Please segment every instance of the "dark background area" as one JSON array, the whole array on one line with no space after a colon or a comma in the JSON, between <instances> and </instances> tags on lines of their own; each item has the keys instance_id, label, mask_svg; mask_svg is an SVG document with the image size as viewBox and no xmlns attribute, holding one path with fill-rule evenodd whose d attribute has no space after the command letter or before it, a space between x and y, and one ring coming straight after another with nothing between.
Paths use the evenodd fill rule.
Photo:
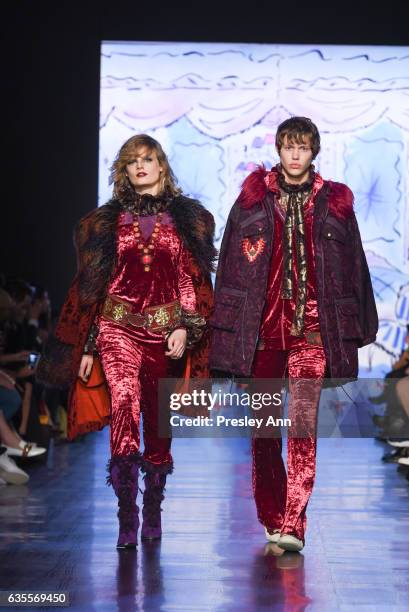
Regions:
<instances>
[{"instance_id":1,"label":"dark background area","mask_svg":"<svg viewBox=\"0 0 409 612\"><path fill-rule=\"evenodd\" d=\"M97 203L98 155L99 76L100 44L101 40L133 40L225 42L304 43L378 45L409 45L409 4L407 0L378 7L372 2L319 2L250 2L246 3L200 2L156 2L67 3L14 1L11 9L2 9L3 35L3 102L7 103L3 115L3 147L6 159L3 163L0 271L21 276L32 282L49 288L53 304L59 307L75 270L75 258L72 242L72 230L77 220L93 208Z\"/></svg>"}]
</instances>

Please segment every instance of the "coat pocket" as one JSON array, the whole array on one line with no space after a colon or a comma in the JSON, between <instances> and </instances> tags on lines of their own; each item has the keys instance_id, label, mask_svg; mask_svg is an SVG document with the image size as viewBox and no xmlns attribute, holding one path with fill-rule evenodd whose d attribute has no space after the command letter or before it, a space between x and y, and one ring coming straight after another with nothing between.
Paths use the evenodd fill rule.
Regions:
<instances>
[{"instance_id":1,"label":"coat pocket","mask_svg":"<svg viewBox=\"0 0 409 612\"><path fill-rule=\"evenodd\" d=\"M340 298L335 302L339 327L342 339L349 340L357 340L362 339L362 332L359 320L359 305L354 297L349 297L345 298Z\"/></svg>"},{"instance_id":2,"label":"coat pocket","mask_svg":"<svg viewBox=\"0 0 409 612\"><path fill-rule=\"evenodd\" d=\"M268 220L265 211L259 211L252 215L240 223L240 233L242 238L251 237L261 236L267 231L268 225Z\"/></svg>"},{"instance_id":3,"label":"coat pocket","mask_svg":"<svg viewBox=\"0 0 409 612\"><path fill-rule=\"evenodd\" d=\"M338 221L332 217L328 217L323 227L322 236L326 239L330 241L335 241L339 243L345 244L347 240L347 231L345 227Z\"/></svg>"},{"instance_id":4,"label":"coat pocket","mask_svg":"<svg viewBox=\"0 0 409 612\"><path fill-rule=\"evenodd\" d=\"M211 327L222 330L232 332L238 329L240 322L240 317L247 294L246 291L241 290L225 286L220 288L216 297L213 315L210 319L210 323Z\"/></svg>"}]
</instances>

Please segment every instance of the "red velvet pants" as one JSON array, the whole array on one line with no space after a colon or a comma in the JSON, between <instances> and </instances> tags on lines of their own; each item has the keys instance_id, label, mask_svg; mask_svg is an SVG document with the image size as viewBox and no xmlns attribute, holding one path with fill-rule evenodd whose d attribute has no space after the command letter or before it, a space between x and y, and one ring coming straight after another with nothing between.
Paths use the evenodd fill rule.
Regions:
<instances>
[{"instance_id":1,"label":"red velvet pants","mask_svg":"<svg viewBox=\"0 0 409 612\"><path fill-rule=\"evenodd\" d=\"M171 438L159 438L158 431L159 406L158 399L158 379L168 377L169 360L166 356L163 342L142 341L140 331L123 327L109 320L101 319L98 338L98 351L111 396L111 423L110 436L112 456L125 456L138 454L140 447L140 414L143 413L144 460L156 466L173 463L170 452Z\"/></svg>"},{"instance_id":2,"label":"red velvet pants","mask_svg":"<svg viewBox=\"0 0 409 612\"><path fill-rule=\"evenodd\" d=\"M318 407L322 382L325 370L325 356L322 346L308 345L306 341L300 341L295 348L287 350L261 350L257 351L253 369L253 378L282 379L287 369L290 396L288 417L292 420L292 428L288 431L287 450L287 475L282 457L282 436L254 437L252 441L253 467L253 490L259 521L270 530L280 529L281 533L292 534L303 541L306 527L306 510L315 479L316 452L316 427ZM272 383L262 382L270 385L269 391L276 392L281 385L276 383L276 389L272 389Z\"/></svg>"}]
</instances>

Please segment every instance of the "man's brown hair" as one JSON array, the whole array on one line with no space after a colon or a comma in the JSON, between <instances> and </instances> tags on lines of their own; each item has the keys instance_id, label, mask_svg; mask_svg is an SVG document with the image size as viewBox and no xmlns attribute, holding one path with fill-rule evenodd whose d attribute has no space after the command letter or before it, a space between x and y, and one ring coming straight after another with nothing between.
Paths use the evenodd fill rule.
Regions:
<instances>
[{"instance_id":1,"label":"man's brown hair","mask_svg":"<svg viewBox=\"0 0 409 612\"><path fill-rule=\"evenodd\" d=\"M307 137L313 153L313 159L317 156L320 150L320 135L317 127L309 118L303 117L292 117L279 124L276 135L276 147L279 153L286 137L286 135L289 142L294 142L301 145Z\"/></svg>"}]
</instances>

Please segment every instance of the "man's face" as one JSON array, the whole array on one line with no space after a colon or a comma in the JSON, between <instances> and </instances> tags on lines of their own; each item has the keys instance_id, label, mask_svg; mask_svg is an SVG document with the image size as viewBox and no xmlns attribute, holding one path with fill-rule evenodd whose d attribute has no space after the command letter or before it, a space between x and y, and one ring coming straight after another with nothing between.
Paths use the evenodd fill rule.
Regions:
<instances>
[{"instance_id":1,"label":"man's face","mask_svg":"<svg viewBox=\"0 0 409 612\"><path fill-rule=\"evenodd\" d=\"M135 153L135 158L128 163L126 167L126 172L132 185L134 186L136 191L142 194L144 193L148 193L152 195L157 195L160 190L162 168L161 167L156 154L154 151L150 151L145 148L140 148Z\"/></svg>"},{"instance_id":2,"label":"man's face","mask_svg":"<svg viewBox=\"0 0 409 612\"><path fill-rule=\"evenodd\" d=\"M280 160L284 175L287 181L295 184L304 182L308 176L309 169L311 165L313 157L313 153L310 144L310 138L306 136L302 138L301 142L289 141L287 134L284 139L283 143L279 152Z\"/></svg>"}]
</instances>

